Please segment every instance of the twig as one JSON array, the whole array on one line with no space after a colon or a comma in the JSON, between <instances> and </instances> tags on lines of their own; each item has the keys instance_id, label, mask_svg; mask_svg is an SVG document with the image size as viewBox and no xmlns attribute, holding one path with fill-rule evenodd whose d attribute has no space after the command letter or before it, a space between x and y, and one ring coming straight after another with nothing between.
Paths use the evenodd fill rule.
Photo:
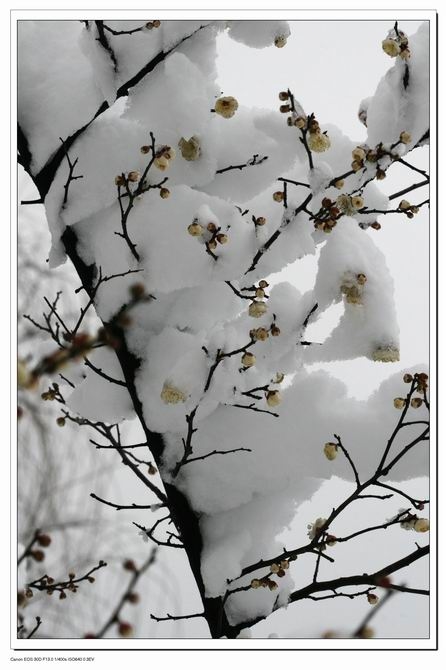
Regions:
<instances>
[{"instance_id":1,"label":"twig","mask_svg":"<svg viewBox=\"0 0 446 670\"><path fill-rule=\"evenodd\" d=\"M156 560L157 550L155 546L152 550L148 558L139 569L135 569L126 589L119 600L115 608L108 619L94 637L97 638L102 638L112 625L119 622L119 618L121 611L126 603L128 602L128 597L133 591L136 584L141 577Z\"/></svg>"},{"instance_id":2,"label":"twig","mask_svg":"<svg viewBox=\"0 0 446 670\"><path fill-rule=\"evenodd\" d=\"M227 167L216 170L216 174L221 174L233 170L242 170L247 167L259 165L268 160L268 156L264 156L260 158L258 154L254 154L250 160L245 163L237 165L231 165Z\"/></svg>"},{"instance_id":3,"label":"twig","mask_svg":"<svg viewBox=\"0 0 446 670\"><path fill-rule=\"evenodd\" d=\"M175 616L168 613L163 617L159 617L151 613L150 616L151 619L158 622L183 620L195 618L205 617L205 612L200 612L202 613L198 613L187 615L181 615Z\"/></svg>"},{"instance_id":4,"label":"twig","mask_svg":"<svg viewBox=\"0 0 446 670\"><path fill-rule=\"evenodd\" d=\"M38 616L35 617L36 621L36 625L35 626L27 636L27 640L28 639L32 638L37 631L40 627L42 623L42 621L40 617Z\"/></svg>"}]
</instances>

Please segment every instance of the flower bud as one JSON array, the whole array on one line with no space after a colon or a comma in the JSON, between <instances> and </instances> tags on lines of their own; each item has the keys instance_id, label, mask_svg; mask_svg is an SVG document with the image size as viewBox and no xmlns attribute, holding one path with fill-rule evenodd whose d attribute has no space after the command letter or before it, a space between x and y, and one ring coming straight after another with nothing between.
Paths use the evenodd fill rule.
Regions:
<instances>
[{"instance_id":1,"label":"flower bud","mask_svg":"<svg viewBox=\"0 0 446 670\"><path fill-rule=\"evenodd\" d=\"M156 467L151 463L150 462L148 469L148 474L152 476L154 476L158 471Z\"/></svg>"},{"instance_id":2,"label":"flower bud","mask_svg":"<svg viewBox=\"0 0 446 670\"><path fill-rule=\"evenodd\" d=\"M36 549L30 552L30 556L37 562L41 562L43 561L45 557L45 553L41 550L40 549Z\"/></svg>"},{"instance_id":3,"label":"flower bud","mask_svg":"<svg viewBox=\"0 0 446 670\"><path fill-rule=\"evenodd\" d=\"M377 222L375 222L371 224L371 227L376 230L380 230L381 228L381 224Z\"/></svg>"},{"instance_id":4,"label":"flower bud","mask_svg":"<svg viewBox=\"0 0 446 670\"><path fill-rule=\"evenodd\" d=\"M270 566L270 570L273 574L277 574L280 570L280 566L278 564L274 563Z\"/></svg>"},{"instance_id":5,"label":"flower bud","mask_svg":"<svg viewBox=\"0 0 446 670\"><path fill-rule=\"evenodd\" d=\"M411 383L413 380L413 376L411 374L407 373L403 375L403 381L406 383Z\"/></svg>"},{"instance_id":6,"label":"flower bud","mask_svg":"<svg viewBox=\"0 0 446 670\"><path fill-rule=\"evenodd\" d=\"M262 585L260 580L258 579L252 579L250 584L251 588L256 589L260 588L261 586Z\"/></svg>"},{"instance_id":7,"label":"flower bud","mask_svg":"<svg viewBox=\"0 0 446 670\"><path fill-rule=\"evenodd\" d=\"M336 443L329 442L325 444L324 449L324 453L327 459L331 461L335 459L337 456L338 447Z\"/></svg>"},{"instance_id":8,"label":"flower bud","mask_svg":"<svg viewBox=\"0 0 446 670\"><path fill-rule=\"evenodd\" d=\"M289 99L289 93L286 91L281 91L279 94L279 100L284 101L285 101Z\"/></svg>"},{"instance_id":9,"label":"flower bud","mask_svg":"<svg viewBox=\"0 0 446 670\"><path fill-rule=\"evenodd\" d=\"M296 118L293 123L294 126L300 129L304 129L305 128L307 124L307 119L304 117L300 116Z\"/></svg>"},{"instance_id":10,"label":"flower bud","mask_svg":"<svg viewBox=\"0 0 446 670\"><path fill-rule=\"evenodd\" d=\"M367 595L367 599L370 605L375 605L378 603L379 599L379 598L376 594L372 593L368 593Z\"/></svg>"},{"instance_id":11,"label":"flower bud","mask_svg":"<svg viewBox=\"0 0 446 670\"><path fill-rule=\"evenodd\" d=\"M242 357L241 361L244 366L248 368L254 366L256 361L256 359L255 355L249 352L245 352Z\"/></svg>"},{"instance_id":12,"label":"flower bud","mask_svg":"<svg viewBox=\"0 0 446 670\"><path fill-rule=\"evenodd\" d=\"M276 590L278 588L278 584L274 581L273 580L269 580L267 585L271 592L272 591Z\"/></svg>"},{"instance_id":13,"label":"flower bud","mask_svg":"<svg viewBox=\"0 0 446 670\"><path fill-rule=\"evenodd\" d=\"M123 566L124 570L134 572L136 572L137 569L135 564L133 560L131 559L126 559L123 564Z\"/></svg>"},{"instance_id":14,"label":"flower bud","mask_svg":"<svg viewBox=\"0 0 446 670\"><path fill-rule=\"evenodd\" d=\"M263 289L268 287L269 285L267 281L265 280L260 280L259 285L259 287Z\"/></svg>"},{"instance_id":15,"label":"flower bud","mask_svg":"<svg viewBox=\"0 0 446 670\"><path fill-rule=\"evenodd\" d=\"M366 158L366 154L365 150L361 147L356 147L352 152L352 156L353 160L362 161Z\"/></svg>"},{"instance_id":16,"label":"flower bud","mask_svg":"<svg viewBox=\"0 0 446 670\"><path fill-rule=\"evenodd\" d=\"M137 171L130 171L128 174L128 181L131 182L138 182L141 176L139 172Z\"/></svg>"},{"instance_id":17,"label":"flower bud","mask_svg":"<svg viewBox=\"0 0 446 670\"><path fill-rule=\"evenodd\" d=\"M397 409L402 409L404 408L406 404L406 400L404 398L398 397L393 400L394 407Z\"/></svg>"},{"instance_id":18,"label":"flower bud","mask_svg":"<svg viewBox=\"0 0 446 670\"><path fill-rule=\"evenodd\" d=\"M266 218L264 217L257 217L255 220L255 225L260 226L262 226L266 224Z\"/></svg>"},{"instance_id":19,"label":"flower bud","mask_svg":"<svg viewBox=\"0 0 446 670\"><path fill-rule=\"evenodd\" d=\"M277 202L283 202L284 198L284 193L281 191L275 191L273 195L273 199Z\"/></svg>"},{"instance_id":20,"label":"flower bud","mask_svg":"<svg viewBox=\"0 0 446 670\"><path fill-rule=\"evenodd\" d=\"M404 144L409 144L413 141L412 140L411 134L405 131L402 131L400 135L400 142Z\"/></svg>"},{"instance_id":21,"label":"flower bud","mask_svg":"<svg viewBox=\"0 0 446 670\"><path fill-rule=\"evenodd\" d=\"M410 403L412 408L419 408L423 404L423 400L421 398L415 397L411 399Z\"/></svg>"},{"instance_id":22,"label":"flower bud","mask_svg":"<svg viewBox=\"0 0 446 670\"><path fill-rule=\"evenodd\" d=\"M253 339L257 341L265 341L269 336L268 332L266 328L259 328L254 331L254 335Z\"/></svg>"},{"instance_id":23,"label":"flower bud","mask_svg":"<svg viewBox=\"0 0 446 670\"><path fill-rule=\"evenodd\" d=\"M202 235L204 230L202 226L197 222L193 222L193 223L189 225L187 230L190 235L194 237L198 237Z\"/></svg>"},{"instance_id":24,"label":"flower bud","mask_svg":"<svg viewBox=\"0 0 446 670\"><path fill-rule=\"evenodd\" d=\"M275 337L279 336L281 332L279 327L275 324L274 323L271 327L271 334L274 338Z\"/></svg>"},{"instance_id":25,"label":"flower bud","mask_svg":"<svg viewBox=\"0 0 446 670\"><path fill-rule=\"evenodd\" d=\"M151 147L148 145L145 145L141 146L140 150L142 154L147 154L151 151Z\"/></svg>"},{"instance_id":26,"label":"flower bud","mask_svg":"<svg viewBox=\"0 0 446 670\"><path fill-rule=\"evenodd\" d=\"M386 178L386 172L383 170L379 168L378 168L376 172L376 179L378 180L382 180Z\"/></svg>"},{"instance_id":27,"label":"flower bud","mask_svg":"<svg viewBox=\"0 0 446 670\"><path fill-rule=\"evenodd\" d=\"M279 106L281 107L279 108L281 113L289 113L291 110L291 108L289 104L284 104Z\"/></svg>"},{"instance_id":28,"label":"flower bud","mask_svg":"<svg viewBox=\"0 0 446 670\"><path fill-rule=\"evenodd\" d=\"M118 186L125 186L126 182L126 181L123 175L117 175L115 178L115 185Z\"/></svg>"},{"instance_id":29,"label":"flower bud","mask_svg":"<svg viewBox=\"0 0 446 670\"><path fill-rule=\"evenodd\" d=\"M56 420L57 425L60 427L61 427L65 426L66 422L66 421L64 417L58 417Z\"/></svg>"},{"instance_id":30,"label":"flower bud","mask_svg":"<svg viewBox=\"0 0 446 670\"><path fill-rule=\"evenodd\" d=\"M359 285L363 285L366 283L367 279L366 275L363 273L359 273L356 278Z\"/></svg>"},{"instance_id":31,"label":"flower bud","mask_svg":"<svg viewBox=\"0 0 446 670\"><path fill-rule=\"evenodd\" d=\"M399 203L398 208L404 211L410 209L411 205L407 200L403 200Z\"/></svg>"},{"instance_id":32,"label":"flower bud","mask_svg":"<svg viewBox=\"0 0 446 670\"><path fill-rule=\"evenodd\" d=\"M131 637L133 634L133 628L131 624L130 623L121 621L119 624L118 629L119 635L122 637Z\"/></svg>"},{"instance_id":33,"label":"flower bud","mask_svg":"<svg viewBox=\"0 0 446 670\"><path fill-rule=\"evenodd\" d=\"M334 184L335 187L340 190L341 189L343 188L345 181L344 183L344 179L338 179Z\"/></svg>"},{"instance_id":34,"label":"flower bud","mask_svg":"<svg viewBox=\"0 0 446 670\"><path fill-rule=\"evenodd\" d=\"M39 534L36 539L38 544L43 547L48 547L51 543L51 537L47 534Z\"/></svg>"},{"instance_id":35,"label":"flower bud","mask_svg":"<svg viewBox=\"0 0 446 670\"><path fill-rule=\"evenodd\" d=\"M163 187L163 188L160 189L160 197L164 199L167 199L169 196L170 198L170 193L169 189Z\"/></svg>"},{"instance_id":36,"label":"flower bud","mask_svg":"<svg viewBox=\"0 0 446 670\"><path fill-rule=\"evenodd\" d=\"M268 406L270 407L274 407L278 406L281 402L281 395L279 391L277 390L272 390L267 392L266 397L266 401Z\"/></svg>"},{"instance_id":37,"label":"flower bud","mask_svg":"<svg viewBox=\"0 0 446 670\"><path fill-rule=\"evenodd\" d=\"M280 35L276 37L274 41L274 45L278 48L283 48L287 43L287 39L284 35Z\"/></svg>"},{"instance_id":38,"label":"flower bud","mask_svg":"<svg viewBox=\"0 0 446 670\"><path fill-rule=\"evenodd\" d=\"M221 234L217 234L216 239L219 244L225 244L228 242L229 238L226 234L220 233Z\"/></svg>"}]
</instances>

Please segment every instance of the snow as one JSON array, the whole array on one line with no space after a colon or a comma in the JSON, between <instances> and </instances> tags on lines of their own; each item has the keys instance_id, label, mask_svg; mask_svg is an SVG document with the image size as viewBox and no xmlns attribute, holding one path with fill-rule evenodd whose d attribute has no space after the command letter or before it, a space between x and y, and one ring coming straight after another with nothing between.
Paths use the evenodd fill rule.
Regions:
<instances>
[{"instance_id":1,"label":"snow","mask_svg":"<svg viewBox=\"0 0 446 670\"><path fill-rule=\"evenodd\" d=\"M273 45L276 38L280 36L287 38L290 34L290 28L286 21L254 21L245 20L241 21L228 21L228 35L234 40L242 43L249 47L260 49L266 47Z\"/></svg>"},{"instance_id":2,"label":"snow","mask_svg":"<svg viewBox=\"0 0 446 670\"><path fill-rule=\"evenodd\" d=\"M402 83L407 63L398 56L394 65L381 80L374 95L368 103L367 118L368 142L372 147L381 142L393 142L397 141L401 132L405 131L411 134L412 140L405 149L410 150L423 136L429 127L429 77L425 76L429 66L429 23L424 22L419 28L415 34L408 37L411 55L407 65L409 73L409 84L405 90Z\"/></svg>"},{"instance_id":3,"label":"snow","mask_svg":"<svg viewBox=\"0 0 446 670\"><path fill-rule=\"evenodd\" d=\"M81 51L79 41L82 30L81 23L73 21L58 21L56 30L52 21L31 21L25 20L19 22L18 39L18 121L27 138L32 150L34 171L38 171L61 145L60 138L65 139L75 131L91 120L103 101L100 89L96 85L91 62Z\"/></svg>"}]
</instances>

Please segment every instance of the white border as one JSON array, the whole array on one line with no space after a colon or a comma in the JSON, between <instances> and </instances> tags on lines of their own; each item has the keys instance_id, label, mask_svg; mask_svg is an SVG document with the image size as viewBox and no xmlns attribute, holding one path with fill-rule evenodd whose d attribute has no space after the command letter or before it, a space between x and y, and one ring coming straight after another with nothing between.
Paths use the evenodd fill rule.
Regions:
<instances>
[{"instance_id":1,"label":"white border","mask_svg":"<svg viewBox=\"0 0 446 670\"><path fill-rule=\"evenodd\" d=\"M256 9L254 14L251 9L205 9L187 10L170 8L145 10L141 9L116 10L108 8L99 9L105 3L97 2L98 10L11 10L11 138L14 146L16 112L16 25L17 20L82 19L91 17L98 18L98 11L103 19L147 18L147 14L155 15L161 19L268 19L297 20L394 20L396 13L399 20L431 20L431 141L431 263L430 269L431 289L431 388L432 410L432 445L436 445L436 402L434 373L436 368L436 333L432 318L436 310L436 196L436 117L435 94L437 46L436 41L436 15L434 10L413 9L335 10L329 7L310 10L278 9ZM255 650L288 649L292 650L325 649L429 649L435 648L436 610L435 597L431 597L431 639L376 640L371 642L360 640L244 639L240 640L174 639L133 640L125 643L125 647L133 650L162 649L246 649ZM15 617L15 579L13 574L11 585L11 648L30 649L56 649L83 650L82 655L71 651L63 656L84 656L95 655L87 649L123 649L123 640L77 640L73 639L43 640L18 640L13 633ZM14 205L17 193L15 151L13 146L11 158L11 199L14 224L12 228L11 263L11 323L15 324L15 305L16 287L15 274L16 260L15 235L17 222ZM16 546L16 516L15 511L17 462L14 456L12 462L11 496L12 506L12 547ZM15 394L15 365L11 365L12 375L11 442L16 445ZM436 589L436 563L435 559L436 543L435 533L432 533L431 576L432 594ZM435 458L431 458L431 498L436 499L436 475ZM13 327L11 354L11 361L16 361L15 341L16 332ZM431 516L432 527L436 527L436 510L432 505ZM42 656L53 657L58 654L46 651ZM104 652L103 660L110 655ZM12 565L16 561L14 551ZM34 657L40 654L29 654Z\"/></svg>"}]
</instances>

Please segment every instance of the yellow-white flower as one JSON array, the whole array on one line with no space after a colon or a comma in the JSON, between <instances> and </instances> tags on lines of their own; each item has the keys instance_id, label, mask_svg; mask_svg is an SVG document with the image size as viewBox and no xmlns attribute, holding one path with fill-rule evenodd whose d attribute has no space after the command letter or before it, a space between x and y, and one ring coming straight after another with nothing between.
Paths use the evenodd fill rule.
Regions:
<instances>
[{"instance_id":1,"label":"yellow-white flower","mask_svg":"<svg viewBox=\"0 0 446 670\"><path fill-rule=\"evenodd\" d=\"M400 359L400 353L398 348L388 346L390 347L379 347L372 353L372 357L373 361L378 362L398 362Z\"/></svg>"},{"instance_id":2,"label":"yellow-white flower","mask_svg":"<svg viewBox=\"0 0 446 670\"><path fill-rule=\"evenodd\" d=\"M265 302L261 301L253 301L249 306L249 316L253 317L254 318L259 318L265 314L267 310L267 306Z\"/></svg>"},{"instance_id":3,"label":"yellow-white flower","mask_svg":"<svg viewBox=\"0 0 446 670\"><path fill-rule=\"evenodd\" d=\"M234 116L235 112L238 108L238 101L234 97L230 96L225 96L227 97L222 97L216 100L215 107L214 106L215 112L224 118L230 118Z\"/></svg>"},{"instance_id":4,"label":"yellow-white flower","mask_svg":"<svg viewBox=\"0 0 446 670\"><path fill-rule=\"evenodd\" d=\"M201 154L200 141L196 136L192 136L188 141L183 136L180 140L178 144L182 156L185 160L190 161L197 161Z\"/></svg>"},{"instance_id":5,"label":"yellow-white flower","mask_svg":"<svg viewBox=\"0 0 446 670\"><path fill-rule=\"evenodd\" d=\"M307 141L309 149L313 152L320 153L324 152L330 148L331 144L329 137L325 134L320 132L310 133Z\"/></svg>"},{"instance_id":6,"label":"yellow-white flower","mask_svg":"<svg viewBox=\"0 0 446 670\"><path fill-rule=\"evenodd\" d=\"M160 396L164 403L169 404L176 404L186 402L187 396L183 391L176 387L172 384L170 382L166 381L163 386Z\"/></svg>"},{"instance_id":7,"label":"yellow-white flower","mask_svg":"<svg viewBox=\"0 0 446 670\"><path fill-rule=\"evenodd\" d=\"M397 56L400 52L400 47L396 41L392 39L389 38L382 41L382 48L386 54L393 58Z\"/></svg>"}]
</instances>

